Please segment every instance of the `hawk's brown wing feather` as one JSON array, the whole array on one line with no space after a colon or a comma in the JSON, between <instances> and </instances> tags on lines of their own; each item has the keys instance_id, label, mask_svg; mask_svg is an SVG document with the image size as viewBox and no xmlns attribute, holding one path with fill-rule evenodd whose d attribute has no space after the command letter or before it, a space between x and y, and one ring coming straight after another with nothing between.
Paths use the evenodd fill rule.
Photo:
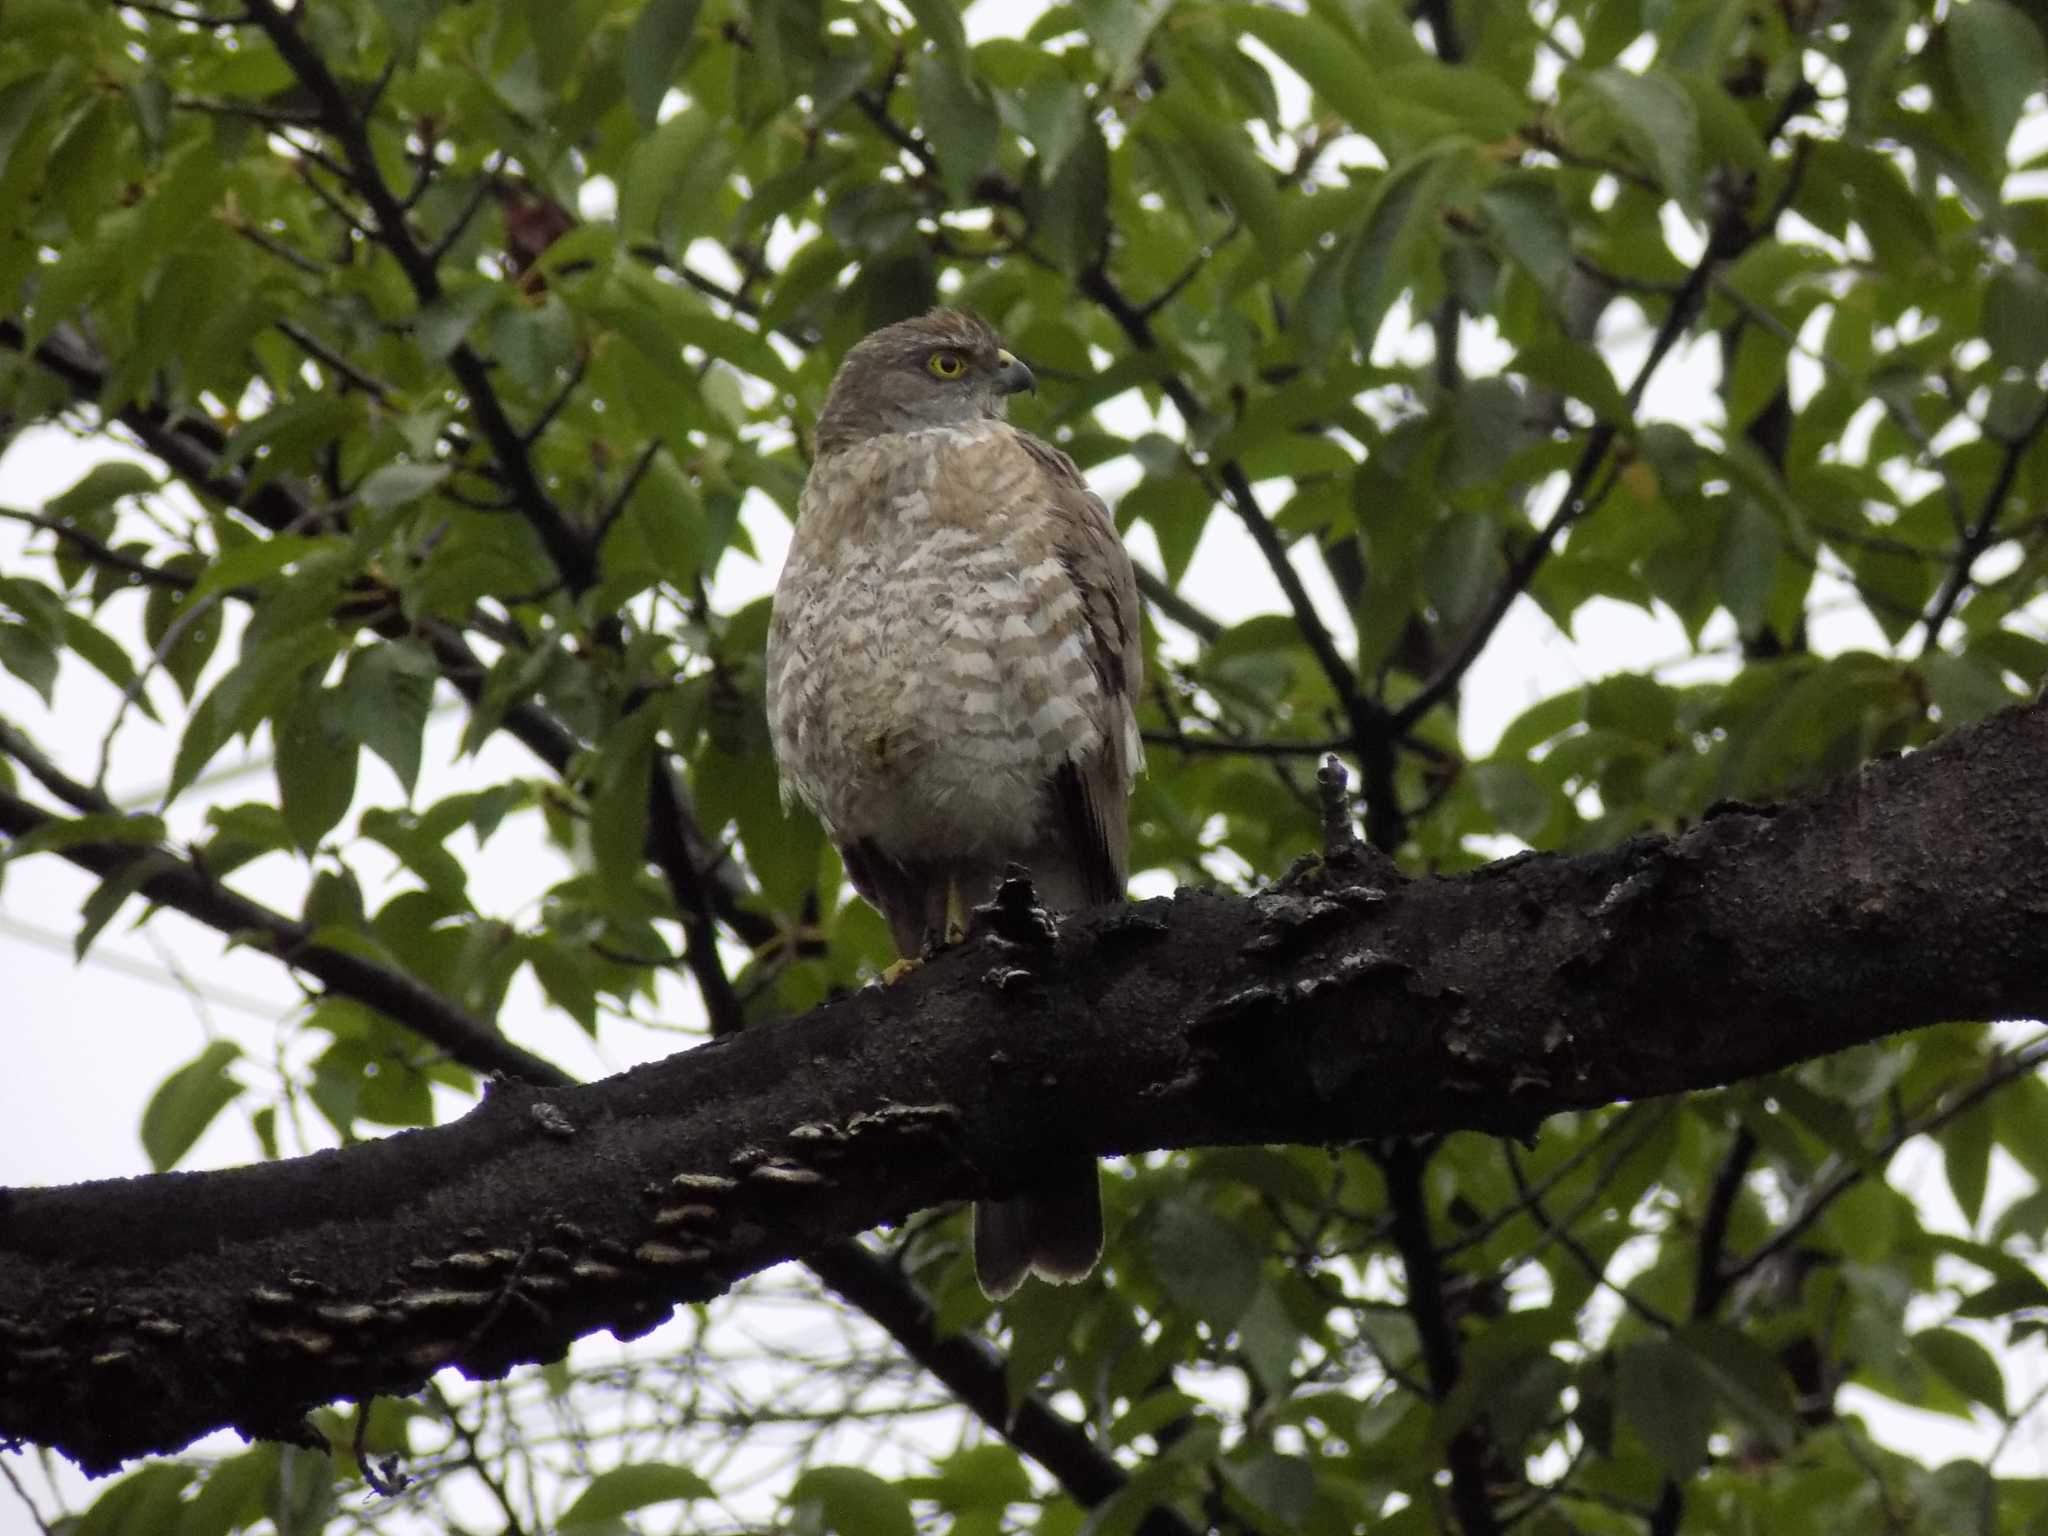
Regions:
<instances>
[{"instance_id":1,"label":"hawk's brown wing feather","mask_svg":"<svg viewBox=\"0 0 2048 1536\"><path fill-rule=\"evenodd\" d=\"M1122 898L1128 874L1128 793L1141 753L1134 712L1142 675L1142 643L1136 575L1106 506L1086 485L1072 460L1058 449L1023 432L1013 434L1037 468L1057 558L1082 601L1086 651L1100 688L1094 710L1102 744L1098 750L1054 770L1051 792L1059 826L1054 835L1065 834L1088 903L1098 904Z\"/></svg>"}]
</instances>

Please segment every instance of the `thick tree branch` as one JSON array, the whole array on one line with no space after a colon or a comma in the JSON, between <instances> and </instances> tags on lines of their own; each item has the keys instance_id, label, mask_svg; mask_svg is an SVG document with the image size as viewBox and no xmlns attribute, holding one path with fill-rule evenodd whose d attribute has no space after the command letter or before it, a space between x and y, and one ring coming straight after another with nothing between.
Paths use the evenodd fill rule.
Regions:
<instances>
[{"instance_id":1,"label":"thick tree branch","mask_svg":"<svg viewBox=\"0 0 2048 1536\"><path fill-rule=\"evenodd\" d=\"M1191 892L1070 920L1053 943L981 931L895 987L876 988L586 1088L504 1087L456 1124L264 1167L11 1193L0 1238L0 1433L49 1444L92 1468L179 1445L220 1424L282 1435L319 1401L412 1389L443 1363L494 1374L600 1326L631 1335L743 1276L918 1208L1014 1187L1048 1156L1236 1143L1327 1142L1464 1128L1523 1129L1556 1110L1717 1086L1920 1024L2048 1011L2048 705L1996 715L1925 752L1874 763L1813 801L1771 812L1729 810L1675 838L1643 837L1601 854L1515 858L1469 875L1379 887L1344 863L1252 899Z\"/></svg>"},{"instance_id":2,"label":"thick tree branch","mask_svg":"<svg viewBox=\"0 0 2048 1536\"><path fill-rule=\"evenodd\" d=\"M817 1252L809 1262L822 1280L873 1315L907 1352L1022 1450L1040 1460L1078 1501L1091 1504L1123 1484L1126 1474L1087 1434L1029 1394L1011 1403L1002 1364L986 1350L936 1338L924 1299L907 1279L850 1241ZM151 897L228 933L261 932L300 969L386 1014L470 1066L545 1086L570 1081L550 1063L510 1046L493 1031L401 973L346 953L305 946L299 925L230 893L197 870L158 854L165 867L141 888ZM746 902L749 892L736 867L701 833L683 785L665 771L652 784L647 852L676 892L688 934L687 952L715 1023L734 1026L737 1010L719 981L714 935L704 922L704 906L744 942L758 946L780 936L775 921ZM121 417L151 451L200 492L238 507L265 527L290 527L303 521L311 505L286 481L274 479L252 493L238 474L218 468L224 440L210 422L136 405ZM539 704L523 699L506 708L499 724L558 774L567 775L583 744ZM444 675L473 705L481 699L488 670L455 625L428 620L424 634ZM90 399L98 395L106 370L81 341L55 336L36 349L36 360ZM70 854L74 861L105 876L130 868L146 852L132 847L88 847ZM0 808L0 829L21 836L50 819L23 800ZM1140 1523L1149 1536L1181 1536L1185 1526L1170 1510L1157 1506ZM0 345L22 349L26 337L13 322L0 321ZM96 809L54 790L76 810Z\"/></svg>"}]
</instances>

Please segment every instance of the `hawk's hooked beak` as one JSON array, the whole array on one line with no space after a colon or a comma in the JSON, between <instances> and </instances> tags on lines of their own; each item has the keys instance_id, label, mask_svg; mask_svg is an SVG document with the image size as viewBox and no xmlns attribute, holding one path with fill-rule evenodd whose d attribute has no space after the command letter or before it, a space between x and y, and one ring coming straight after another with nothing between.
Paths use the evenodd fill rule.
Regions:
<instances>
[{"instance_id":1,"label":"hawk's hooked beak","mask_svg":"<svg viewBox=\"0 0 2048 1536\"><path fill-rule=\"evenodd\" d=\"M1012 394L1020 392L1035 392L1036 383L1034 375L1026 365L1007 349L997 351L999 367L995 377L997 391L1002 394Z\"/></svg>"}]
</instances>

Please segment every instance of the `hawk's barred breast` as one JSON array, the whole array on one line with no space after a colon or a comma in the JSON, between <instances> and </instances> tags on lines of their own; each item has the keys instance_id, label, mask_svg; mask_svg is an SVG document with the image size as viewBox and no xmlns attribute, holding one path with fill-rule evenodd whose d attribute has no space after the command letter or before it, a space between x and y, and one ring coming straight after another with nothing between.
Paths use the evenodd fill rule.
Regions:
<instances>
[{"instance_id":1,"label":"hawk's barred breast","mask_svg":"<svg viewBox=\"0 0 2048 1536\"><path fill-rule=\"evenodd\" d=\"M871 841L897 859L948 859L1033 846L1045 832L1047 778L1062 762L1090 756L1103 747L1103 721L1114 719L1089 652L1084 596L1059 552L1043 502L1039 466L1006 425L992 422L877 437L838 452L828 474L813 474L777 593L768 656L769 719L785 793L813 808L836 842Z\"/></svg>"}]
</instances>

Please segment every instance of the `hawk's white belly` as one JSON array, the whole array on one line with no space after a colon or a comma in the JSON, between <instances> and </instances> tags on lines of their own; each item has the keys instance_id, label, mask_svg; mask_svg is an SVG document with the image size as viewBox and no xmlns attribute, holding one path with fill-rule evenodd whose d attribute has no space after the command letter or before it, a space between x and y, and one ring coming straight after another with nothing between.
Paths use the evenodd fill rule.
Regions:
<instances>
[{"instance_id":1,"label":"hawk's white belly","mask_svg":"<svg viewBox=\"0 0 2048 1536\"><path fill-rule=\"evenodd\" d=\"M812 807L837 843L868 839L899 860L941 860L1017 856L1040 839L1048 811L1047 780L1061 761L1096 750L1095 676L1086 658L1081 598L1058 560L997 521L971 524L935 517L917 458L876 466L880 507L856 539L797 540L778 587L768 653L768 713L785 794Z\"/></svg>"}]
</instances>

